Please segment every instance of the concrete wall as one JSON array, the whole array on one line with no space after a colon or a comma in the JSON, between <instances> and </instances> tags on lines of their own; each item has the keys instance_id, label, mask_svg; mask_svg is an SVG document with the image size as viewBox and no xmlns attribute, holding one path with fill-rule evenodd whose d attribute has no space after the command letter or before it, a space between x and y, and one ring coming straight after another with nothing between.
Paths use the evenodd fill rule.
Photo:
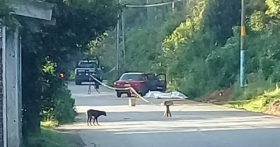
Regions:
<instances>
[{"instance_id":1,"label":"concrete wall","mask_svg":"<svg viewBox=\"0 0 280 147\"><path fill-rule=\"evenodd\" d=\"M21 147L21 141L22 135L21 137L22 126L21 115L22 117L21 110L22 105L21 102L21 61L20 63L21 57L20 51L19 33L18 29L10 31L3 31L5 29L3 26L2 31L1 45L0 60L0 147Z\"/></svg>"},{"instance_id":2,"label":"concrete wall","mask_svg":"<svg viewBox=\"0 0 280 147\"><path fill-rule=\"evenodd\" d=\"M5 36L0 39L0 101L0 147L21 147L22 145L22 96L21 67L21 51L19 31L17 27L16 29L4 32L1 28L0 36ZM32 18L36 18L45 23L54 25L56 20L52 18L53 13L53 9L55 9L55 5L50 3L40 2L31 2L29 3L21 3L13 4L14 7L17 8L14 14L17 15Z\"/></svg>"},{"instance_id":3,"label":"concrete wall","mask_svg":"<svg viewBox=\"0 0 280 147\"><path fill-rule=\"evenodd\" d=\"M8 147L17 147L21 146L21 142L22 120L22 115L21 108L22 110L21 98L20 93L21 95L21 89L20 82L21 84L20 69L20 56L19 33L18 29L14 29L16 30L8 31L6 33L6 39L7 37L6 44L7 42L6 47L5 54L6 62L4 65L5 74L6 78L6 83L3 83L5 88L6 85L6 109L7 107L6 115L7 121L6 119L7 129L7 141Z\"/></svg>"}]
</instances>

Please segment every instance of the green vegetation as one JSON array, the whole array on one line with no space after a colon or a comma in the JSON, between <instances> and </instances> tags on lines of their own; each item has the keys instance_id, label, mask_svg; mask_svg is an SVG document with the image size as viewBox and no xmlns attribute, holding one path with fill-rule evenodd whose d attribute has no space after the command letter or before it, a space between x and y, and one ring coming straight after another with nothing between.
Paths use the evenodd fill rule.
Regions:
<instances>
[{"instance_id":1,"label":"green vegetation","mask_svg":"<svg viewBox=\"0 0 280 147\"><path fill-rule=\"evenodd\" d=\"M194 98L218 89L225 89L238 84L239 70L239 33L241 1L223 0L190 0L184 5L180 2L176 3L174 12L171 11L171 6L144 9L125 9L126 55L121 54L122 61L126 60L125 67L122 63L122 71L164 72L168 75L169 88L178 90ZM280 5L277 1L269 0L246 0L246 23L247 33L245 46L246 50L246 79L248 85L259 85L257 86L250 86L250 92L255 90L262 91L275 85L279 80L279 64L280 56L278 48L279 24L279 14L278 9L273 9ZM110 69L115 66L115 30L108 32L104 39L100 41L97 52L100 56L107 57L102 59ZM236 87L234 98L243 97L244 93L239 91ZM137 0L127 0L126 3L139 4L145 3ZM254 94L249 95L247 92L246 99L254 97ZM161 2L160 0L154 0L150 3L156 3ZM255 95L261 94L258 92Z\"/></svg>"},{"instance_id":2,"label":"green vegetation","mask_svg":"<svg viewBox=\"0 0 280 147\"><path fill-rule=\"evenodd\" d=\"M274 89L269 90L265 91L264 92L264 93L249 99L250 100L243 100L233 101L227 102L229 103L224 106L232 107L233 108L244 109L248 111L258 112L271 113L268 111L270 107L272 107L274 103L278 100L280 100L280 90L278 86Z\"/></svg>"},{"instance_id":3,"label":"green vegetation","mask_svg":"<svg viewBox=\"0 0 280 147\"><path fill-rule=\"evenodd\" d=\"M63 146L72 147L76 147L75 144L75 142L72 142L66 135L59 132L53 130L47 129L42 128L41 133L41 135L37 137L33 136L25 140L25 144L28 144L28 147L39 147L37 146L46 147L65 147Z\"/></svg>"},{"instance_id":4,"label":"green vegetation","mask_svg":"<svg viewBox=\"0 0 280 147\"><path fill-rule=\"evenodd\" d=\"M16 26L17 24L18 26L18 24L17 20L13 18L11 13L13 10L8 4L9 0L0 0L0 24L4 24L5 25L10 27L8 28L12 28Z\"/></svg>"},{"instance_id":5,"label":"green vegetation","mask_svg":"<svg viewBox=\"0 0 280 147\"><path fill-rule=\"evenodd\" d=\"M120 6L114 1L106 1L90 2L86 0L44 0L47 2L56 3L58 11L53 13L56 20L56 25L46 25L35 20L26 19L23 17L15 17L11 14L12 10L6 0L0 0L0 23L6 25L11 29L20 23L20 31L22 39L22 79L23 89L22 93L23 117L23 124L22 129L25 146L31 147L40 146L46 147L71 146L63 136L57 134L52 128L61 124L73 122L76 114L74 106L75 101L72 97L65 80L60 78L58 74L61 70L65 70L65 63L71 60L71 56L76 55L82 52L86 51L87 45L93 40L115 25ZM49 128L49 130L44 128Z\"/></svg>"},{"instance_id":6,"label":"green vegetation","mask_svg":"<svg viewBox=\"0 0 280 147\"><path fill-rule=\"evenodd\" d=\"M264 90L273 88L280 79L280 54L279 50L280 20L279 0L246 0L246 23L247 33L245 46L246 50L246 79L248 86L242 89L238 88L239 64L240 1L228 0L189 0L185 2L176 2L174 11L170 6L165 6L149 8L125 9L125 22L126 50L121 50L121 72L128 71L137 71L163 73L167 74L169 90L177 90L186 94L193 99L218 89L225 89L235 85L235 90L229 99L240 102L229 102L231 106L262 112L279 96L279 89L265 94ZM41 131L41 120L43 126L53 127L60 124L73 122L75 116L74 101L64 79L59 79L58 74L74 56L83 53L99 56L106 69L105 74L110 83L117 78L114 72L109 71L115 67L115 41L116 31L112 29L116 23L117 16L120 6L114 1L104 1L93 2L85 0L44 0L57 4L58 12L54 14L57 20L56 26L48 26L20 18L14 19L9 12L13 11L8 7L6 0L0 0L0 11L1 23L8 25L16 25L21 24L23 72L23 134L25 140L29 135L43 137L45 130ZM145 4L144 0L126 0L125 3L138 4ZM158 3L166 0L150 0L149 3Z\"/></svg>"},{"instance_id":7,"label":"green vegetation","mask_svg":"<svg viewBox=\"0 0 280 147\"><path fill-rule=\"evenodd\" d=\"M246 0L246 32L247 32L245 45L246 53L246 76L247 88L239 88L239 80L240 18L241 1L223 0L190 0L185 3L181 2L176 3L174 12L171 9L171 5L153 8L138 8L136 9L128 8L124 10L125 22L126 50L121 52L121 72L127 71L160 72L166 73L168 77L168 84L169 90L178 90L193 98L199 97L215 90L226 89L234 85L234 93L228 98L232 101L241 100L247 100L252 102L261 98L265 90L273 88L280 79L280 56L279 47L280 13L278 0ZM111 30L90 49L100 56L108 69L115 67L115 42L116 30ZM126 0L126 3L133 4L145 4L145 1L135 0ZM118 77L112 72L108 77L110 83ZM162 2L162 0L151 0L150 3L157 3ZM263 111L264 108L258 106L258 111ZM119 48L122 49L122 43Z\"/></svg>"}]
</instances>

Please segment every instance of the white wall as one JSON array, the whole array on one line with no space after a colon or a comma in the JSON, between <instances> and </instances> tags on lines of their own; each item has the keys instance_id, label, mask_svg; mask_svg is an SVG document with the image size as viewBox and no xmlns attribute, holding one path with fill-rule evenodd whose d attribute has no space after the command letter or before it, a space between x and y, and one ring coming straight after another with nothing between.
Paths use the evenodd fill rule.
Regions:
<instances>
[{"instance_id":1,"label":"white wall","mask_svg":"<svg viewBox=\"0 0 280 147\"><path fill-rule=\"evenodd\" d=\"M3 55L2 60L2 65L3 63L2 69L3 67L2 72L2 76L3 90L2 88L3 92L3 141L4 145L2 146L7 147L7 120L6 113L7 115L6 99L6 85L5 87L6 79L6 69L5 71L6 65L5 67L6 60L5 56L6 46L6 27L1 27L2 29L2 39L1 37L2 41L2 57Z\"/></svg>"},{"instance_id":2,"label":"white wall","mask_svg":"<svg viewBox=\"0 0 280 147\"><path fill-rule=\"evenodd\" d=\"M4 67L5 73L6 82L2 84L5 86L6 92L6 97L4 97L4 99L6 98L6 105L7 111L6 115L7 117L6 122L7 126L7 141L8 147L20 147L21 145L21 123L22 125L21 118L22 114L21 113L21 106L22 108L21 99L21 89L20 82L21 84L20 69L20 57L19 38L19 34L18 29L15 29L15 31L10 31L6 32L7 38L6 43L5 58L6 58Z\"/></svg>"}]
</instances>

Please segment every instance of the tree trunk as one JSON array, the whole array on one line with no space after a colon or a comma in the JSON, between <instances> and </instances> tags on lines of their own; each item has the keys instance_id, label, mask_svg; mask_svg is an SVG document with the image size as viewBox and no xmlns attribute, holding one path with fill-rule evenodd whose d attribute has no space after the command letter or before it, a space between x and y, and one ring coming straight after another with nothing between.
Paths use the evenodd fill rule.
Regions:
<instances>
[{"instance_id":1,"label":"tree trunk","mask_svg":"<svg viewBox=\"0 0 280 147\"><path fill-rule=\"evenodd\" d=\"M23 138L26 139L31 136L38 135L40 135L41 131L40 124L40 111L36 110L34 108L32 109L26 110L23 114L23 122L22 126Z\"/></svg>"}]
</instances>

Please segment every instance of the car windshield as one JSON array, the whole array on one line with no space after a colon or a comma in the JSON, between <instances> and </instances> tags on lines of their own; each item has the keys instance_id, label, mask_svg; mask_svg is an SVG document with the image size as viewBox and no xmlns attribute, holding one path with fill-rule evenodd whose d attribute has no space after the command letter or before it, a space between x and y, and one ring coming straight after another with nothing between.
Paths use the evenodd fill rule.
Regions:
<instances>
[{"instance_id":1,"label":"car windshield","mask_svg":"<svg viewBox=\"0 0 280 147\"><path fill-rule=\"evenodd\" d=\"M81 68L93 68L97 67L97 66L96 62L81 62L77 65Z\"/></svg>"},{"instance_id":2,"label":"car windshield","mask_svg":"<svg viewBox=\"0 0 280 147\"><path fill-rule=\"evenodd\" d=\"M141 74L123 74L120 78L120 80L137 80L135 81L142 80L143 79L143 75Z\"/></svg>"}]
</instances>

